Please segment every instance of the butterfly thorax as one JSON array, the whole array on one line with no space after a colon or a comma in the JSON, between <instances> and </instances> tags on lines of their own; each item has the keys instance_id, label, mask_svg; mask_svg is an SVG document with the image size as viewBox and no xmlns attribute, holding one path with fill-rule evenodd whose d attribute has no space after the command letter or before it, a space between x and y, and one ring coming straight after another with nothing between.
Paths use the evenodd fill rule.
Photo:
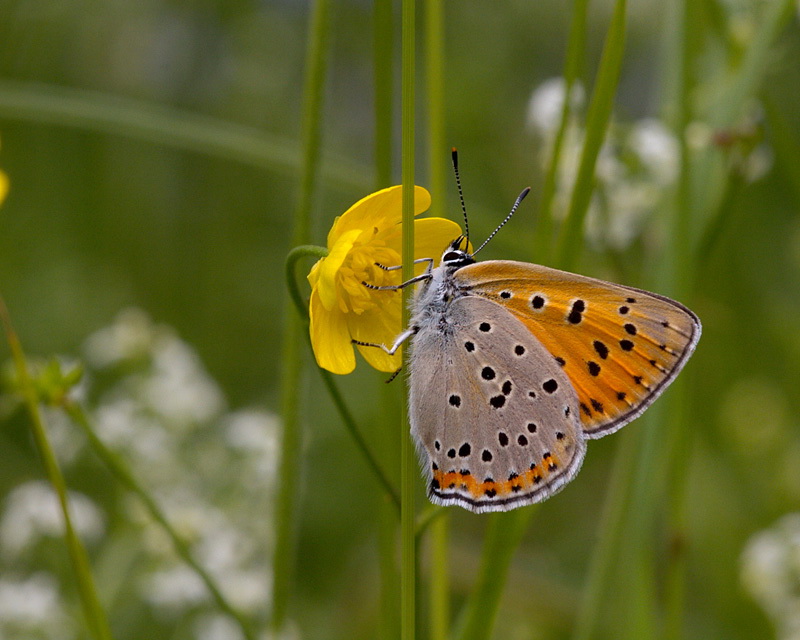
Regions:
<instances>
[{"instance_id":1,"label":"butterfly thorax","mask_svg":"<svg viewBox=\"0 0 800 640\"><path fill-rule=\"evenodd\" d=\"M463 238L458 238L446 249L438 267L432 270L430 279L421 286L416 295L413 302L413 325L421 329L436 327L444 332L449 333L447 309L452 302L467 294L459 285L454 277L455 273L463 267L476 262L471 253L458 248Z\"/></svg>"}]
</instances>

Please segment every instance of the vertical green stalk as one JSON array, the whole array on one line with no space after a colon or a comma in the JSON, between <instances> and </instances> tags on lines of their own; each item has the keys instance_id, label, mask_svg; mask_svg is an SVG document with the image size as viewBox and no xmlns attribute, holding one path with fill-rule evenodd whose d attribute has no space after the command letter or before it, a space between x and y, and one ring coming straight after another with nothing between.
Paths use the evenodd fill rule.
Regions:
<instances>
[{"instance_id":1,"label":"vertical green stalk","mask_svg":"<svg viewBox=\"0 0 800 640\"><path fill-rule=\"evenodd\" d=\"M444 33L443 19L444 10L442 0L429 0L425 5L425 38L426 94L427 116L429 133L428 144L428 162L430 169L429 184L433 196L432 200L431 215L441 217L445 216L447 159L445 140ZM450 612L449 595L450 590L448 561L449 541L449 518L446 513L431 524L430 534L431 554L429 598L430 624L430 637L443 639L448 637Z\"/></svg>"},{"instance_id":2,"label":"vertical green stalk","mask_svg":"<svg viewBox=\"0 0 800 640\"><path fill-rule=\"evenodd\" d=\"M606 38L594 88L587 115L586 134L575 184L572 192L569 210L560 233L556 249L556 264L561 268L568 270L573 269L582 243L582 229L594 186L594 174L596 161L605 137L613 106L622 64L622 59L625 45L626 19L626 0L616 0L609 30Z\"/></svg>"},{"instance_id":3,"label":"vertical green stalk","mask_svg":"<svg viewBox=\"0 0 800 640\"><path fill-rule=\"evenodd\" d=\"M270 626L274 634L279 634L285 626L294 565L295 504L300 470L300 448L299 391L301 375L301 350L303 325L289 306L291 302L287 300L283 315L285 324L283 340L282 367L283 376L282 403L283 427L278 476L279 483L275 519L275 545L273 557L273 608ZM309 242L312 200L319 167L323 89L326 70L329 0L315 0L309 20L309 36L307 48L302 129L303 163L292 240L292 247Z\"/></svg>"},{"instance_id":4,"label":"vertical green stalk","mask_svg":"<svg viewBox=\"0 0 800 640\"><path fill-rule=\"evenodd\" d=\"M4 300L0 296L0 316L11 352L20 388L26 406L31 418L31 429L48 478L57 495L64 520L65 537L83 611L91 636L99 640L111 640L112 636L105 613L100 603L91 570L87 553L73 526L66 484L47 434L43 418L40 411L39 402L20 341L12 326Z\"/></svg>"},{"instance_id":5,"label":"vertical green stalk","mask_svg":"<svg viewBox=\"0 0 800 640\"><path fill-rule=\"evenodd\" d=\"M377 179L376 188L385 188L393 183L392 174L393 144L392 130L394 105L393 84L393 63L394 43L393 4L384 0L374 0L373 5L373 27L375 143L374 149ZM388 501L382 501L379 509L378 542L380 580L380 637L386 640L395 640L399 635L400 621L398 603L400 598L398 569L396 559L397 546L396 531L398 510ZM384 468L391 467L395 478L399 467L396 458L396 429L378 429L378 454L382 459ZM381 402L384 416L396 415L398 393L401 389L399 385L382 385Z\"/></svg>"},{"instance_id":6,"label":"vertical green stalk","mask_svg":"<svg viewBox=\"0 0 800 640\"><path fill-rule=\"evenodd\" d=\"M415 132L415 0L402 0L402 79L401 119L402 133L402 245L403 281L413 278L414 242ZM409 433L407 409L404 402L401 423L401 639L412 640L415 636L415 575L416 553L414 487L418 476L416 459ZM402 318L404 327L408 327L410 316L408 306L412 292L409 286L403 289L403 307ZM409 348L404 350L404 366L408 366Z\"/></svg>"},{"instance_id":7,"label":"vertical green stalk","mask_svg":"<svg viewBox=\"0 0 800 640\"><path fill-rule=\"evenodd\" d=\"M374 113L375 117L375 160L377 172L377 188L385 188L392 184L392 165L393 151L392 147L393 99L393 39L392 3L385 0L374 0L373 5L373 40L375 99Z\"/></svg>"},{"instance_id":8,"label":"vertical green stalk","mask_svg":"<svg viewBox=\"0 0 800 640\"><path fill-rule=\"evenodd\" d=\"M624 518L633 477L633 460L641 438L639 431L628 430L620 434L620 443L617 449L607 493L598 529L599 535L591 560L574 629L572 636L573 640L588 640L600 622L604 601L608 594L608 578L614 568L614 560L617 555L624 532Z\"/></svg>"},{"instance_id":9,"label":"vertical green stalk","mask_svg":"<svg viewBox=\"0 0 800 640\"><path fill-rule=\"evenodd\" d=\"M459 640L481 640L491 637L493 627L500 601L507 579L510 563L536 509L532 508L521 508L510 512L490 514L479 573L475 586L463 610L455 637Z\"/></svg>"},{"instance_id":10,"label":"vertical green stalk","mask_svg":"<svg viewBox=\"0 0 800 640\"><path fill-rule=\"evenodd\" d=\"M435 638L447 638L449 634L450 606L450 587L448 554L450 541L449 528L449 517L445 515L434 520L430 526L431 555L430 570L430 637Z\"/></svg>"},{"instance_id":11,"label":"vertical green stalk","mask_svg":"<svg viewBox=\"0 0 800 640\"><path fill-rule=\"evenodd\" d=\"M553 237L553 216L552 205L556 189L564 137L571 117L571 96L582 67L586 49L588 0L576 0L574 3L566 56L564 76L565 84L565 99L562 108L561 119L557 133L553 143L553 148L542 191L540 211L537 233L535 240L535 257L538 262L547 263L551 260Z\"/></svg>"},{"instance_id":12,"label":"vertical green stalk","mask_svg":"<svg viewBox=\"0 0 800 640\"><path fill-rule=\"evenodd\" d=\"M446 213L447 176L449 175L449 154L445 139L445 87L444 64L444 9L442 0L428 0L425 5L425 56L426 88L425 103L427 107L427 115L429 135L428 144L428 163L430 170L430 189L432 196L431 216L444 217Z\"/></svg>"}]
</instances>

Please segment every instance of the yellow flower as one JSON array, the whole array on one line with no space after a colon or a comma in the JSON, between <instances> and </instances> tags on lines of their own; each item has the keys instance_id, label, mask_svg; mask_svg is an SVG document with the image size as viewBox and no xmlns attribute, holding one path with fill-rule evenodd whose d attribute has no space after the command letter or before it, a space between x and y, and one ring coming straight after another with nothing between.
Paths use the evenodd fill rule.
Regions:
<instances>
[{"instance_id":1,"label":"yellow flower","mask_svg":"<svg viewBox=\"0 0 800 640\"><path fill-rule=\"evenodd\" d=\"M0 170L0 205L2 204L8 192L9 188L9 181L7 176L4 172Z\"/></svg>"},{"instance_id":2,"label":"yellow flower","mask_svg":"<svg viewBox=\"0 0 800 640\"><path fill-rule=\"evenodd\" d=\"M9 188L9 180L6 174L0 169L0 204L1 206L8 192Z\"/></svg>"},{"instance_id":3,"label":"yellow flower","mask_svg":"<svg viewBox=\"0 0 800 640\"><path fill-rule=\"evenodd\" d=\"M310 332L313 350L319 366L339 375L353 372L356 362L351 339L390 346L401 331L401 291L377 291L365 287L363 282L378 286L395 285L401 282L400 270L386 271L375 265L393 266L401 264L401 186L395 186L374 193L362 199L336 219L328 235L328 255L313 266L308 276L312 289L310 304ZM461 234L457 223L442 218L415 219L415 258L434 258L437 263L446 245ZM391 357L379 348L358 346L359 351L371 366L383 372L396 371L401 365L400 351ZM428 209L431 199L429 193L418 185L415 189L415 217ZM417 265L416 273L421 273L425 265Z\"/></svg>"}]
</instances>

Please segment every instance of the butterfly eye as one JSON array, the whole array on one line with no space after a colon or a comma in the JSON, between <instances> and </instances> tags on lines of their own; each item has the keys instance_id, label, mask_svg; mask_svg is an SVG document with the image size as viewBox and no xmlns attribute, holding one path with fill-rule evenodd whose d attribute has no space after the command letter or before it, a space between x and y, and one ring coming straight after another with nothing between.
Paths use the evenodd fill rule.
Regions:
<instances>
[{"instance_id":1,"label":"butterfly eye","mask_svg":"<svg viewBox=\"0 0 800 640\"><path fill-rule=\"evenodd\" d=\"M450 251L445 254L442 259L443 262L450 262L459 260L462 256L461 252L454 251Z\"/></svg>"}]
</instances>

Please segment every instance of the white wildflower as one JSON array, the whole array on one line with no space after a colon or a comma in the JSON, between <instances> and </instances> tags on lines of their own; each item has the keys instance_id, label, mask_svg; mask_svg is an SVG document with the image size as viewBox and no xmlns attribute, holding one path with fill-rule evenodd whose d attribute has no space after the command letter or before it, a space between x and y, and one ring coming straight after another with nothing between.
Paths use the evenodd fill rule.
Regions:
<instances>
[{"instance_id":1,"label":"white wildflower","mask_svg":"<svg viewBox=\"0 0 800 640\"><path fill-rule=\"evenodd\" d=\"M212 615L205 615L198 618L194 625L194 638L197 640L244 640L241 628L232 620L228 617L216 614Z\"/></svg>"},{"instance_id":2,"label":"white wildflower","mask_svg":"<svg viewBox=\"0 0 800 640\"><path fill-rule=\"evenodd\" d=\"M0 524L0 538L3 552L12 556L34 544L42 537L59 537L64 535L63 515L57 498L50 485L43 481L32 481L18 486L8 495ZM105 527L104 518L98 507L85 495L70 491L68 495L73 525L78 535L85 541L96 541L103 535Z\"/></svg>"},{"instance_id":3,"label":"white wildflower","mask_svg":"<svg viewBox=\"0 0 800 640\"><path fill-rule=\"evenodd\" d=\"M779 640L798 640L800 636L800 513L792 513L783 517L771 528L758 533L749 540L742 555L741 578L745 588L762 607L773 621Z\"/></svg>"},{"instance_id":4,"label":"white wildflower","mask_svg":"<svg viewBox=\"0 0 800 640\"><path fill-rule=\"evenodd\" d=\"M554 135L560 125L566 92L566 80L562 77L555 77L545 81L536 88L529 99L527 121L529 126L545 139ZM581 109L585 99L583 87L576 83L572 88L570 106L574 109Z\"/></svg>"},{"instance_id":5,"label":"white wildflower","mask_svg":"<svg viewBox=\"0 0 800 640\"><path fill-rule=\"evenodd\" d=\"M148 355L151 349L157 333L155 328L147 315L139 309L126 309L118 314L114 323L95 332L85 341L83 350L89 364L96 368L102 369L116 364L124 360L137 360Z\"/></svg>"},{"instance_id":6,"label":"white wildflower","mask_svg":"<svg viewBox=\"0 0 800 640\"><path fill-rule=\"evenodd\" d=\"M0 581L0 638L11 637L40 637L41 633L51 640L66 640L76 637L69 618L65 613L61 604L58 584L53 576L40 572L25 578L16 578L5 575Z\"/></svg>"}]
</instances>

